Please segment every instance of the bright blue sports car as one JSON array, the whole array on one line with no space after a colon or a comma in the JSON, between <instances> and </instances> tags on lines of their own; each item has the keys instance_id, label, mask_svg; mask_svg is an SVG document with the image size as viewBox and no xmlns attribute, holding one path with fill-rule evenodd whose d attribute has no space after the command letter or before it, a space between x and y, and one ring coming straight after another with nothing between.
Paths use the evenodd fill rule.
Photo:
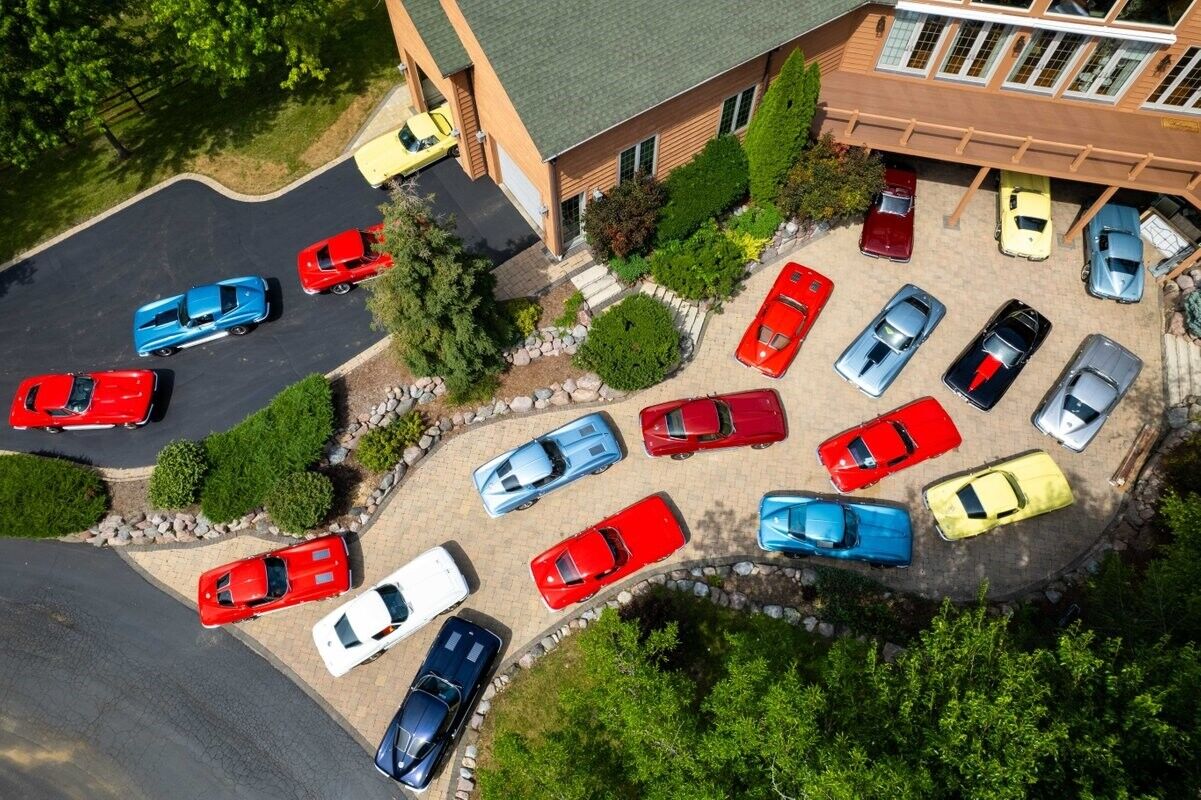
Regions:
<instances>
[{"instance_id":1,"label":"bright blue sports car","mask_svg":"<svg viewBox=\"0 0 1201 800\"><path fill-rule=\"evenodd\" d=\"M270 313L266 281L257 275L224 280L214 284L193 287L183 294L155 301L141 307L135 312L133 330L135 348L139 356L155 355L165 357L179 350L229 335L240 336L250 332L256 324L265 320Z\"/></svg>"},{"instance_id":2,"label":"bright blue sports car","mask_svg":"<svg viewBox=\"0 0 1201 800\"><path fill-rule=\"evenodd\" d=\"M621 448L609 424L601 414L593 413L571 422L515 449L496 457L474 471L473 479L488 514L494 518L511 511L528 509L542 496L588 474L599 474L622 458Z\"/></svg>"},{"instance_id":3,"label":"bright blue sports car","mask_svg":"<svg viewBox=\"0 0 1201 800\"><path fill-rule=\"evenodd\" d=\"M1143 247L1139 214L1134 207L1110 203L1104 206L1087 225L1085 239L1086 261L1082 274L1088 293L1097 298L1115 300L1120 303L1138 303L1143 295Z\"/></svg>"},{"instance_id":4,"label":"bright blue sports car","mask_svg":"<svg viewBox=\"0 0 1201 800\"><path fill-rule=\"evenodd\" d=\"M906 509L872 503L829 499L815 493L766 495L761 502L758 542L761 549L797 557L817 556L866 562L874 566L889 567L904 567L910 565L912 550L912 529Z\"/></svg>"}]
</instances>

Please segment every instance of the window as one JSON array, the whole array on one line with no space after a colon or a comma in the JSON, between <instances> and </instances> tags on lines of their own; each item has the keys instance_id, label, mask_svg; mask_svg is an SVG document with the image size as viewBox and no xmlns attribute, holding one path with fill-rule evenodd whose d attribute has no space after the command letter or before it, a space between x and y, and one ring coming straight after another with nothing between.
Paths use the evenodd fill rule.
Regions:
<instances>
[{"instance_id":1,"label":"window","mask_svg":"<svg viewBox=\"0 0 1201 800\"><path fill-rule=\"evenodd\" d=\"M236 289L232 286L223 285L219 287L220 305L222 315L228 314L236 308L238 304Z\"/></svg>"},{"instance_id":2,"label":"window","mask_svg":"<svg viewBox=\"0 0 1201 800\"><path fill-rule=\"evenodd\" d=\"M266 557L264 561L267 583L266 597L270 599L278 599L283 597L287 591L288 585L288 576L286 562L280 557Z\"/></svg>"},{"instance_id":3,"label":"window","mask_svg":"<svg viewBox=\"0 0 1201 800\"><path fill-rule=\"evenodd\" d=\"M968 517L972 519L984 519L988 517L980 500L971 484L967 484L959 490L956 494Z\"/></svg>"},{"instance_id":4,"label":"window","mask_svg":"<svg viewBox=\"0 0 1201 800\"><path fill-rule=\"evenodd\" d=\"M874 334L876 339L892 350L899 353L907 349L913 341L913 337L893 326L886 318L877 325Z\"/></svg>"},{"instance_id":5,"label":"window","mask_svg":"<svg viewBox=\"0 0 1201 800\"><path fill-rule=\"evenodd\" d=\"M346 615L342 614L335 623L335 631L342 645L346 648L351 648L360 644Z\"/></svg>"},{"instance_id":6,"label":"window","mask_svg":"<svg viewBox=\"0 0 1201 800\"><path fill-rule=\"evenodd\" d=\"M955 39L938 73L940 77L955 78L982 83L987 81L1009 32L1008 26L965 19L961 24Z\"/></svg>"},{"instance_id":7,"label":"window","mask_svg":"<svg viewBox=\"0 0 1201 800\"><path fill-rule=\"evenodd\" d=\"M683 422L682 410L676 409L666 414L666 425L669 438L681 439L685 438L686 434Z\"/></svg>"},{"instance_id":8,"label":"window","mask_svg":"<svg viewBox=\"0 0 1201 800\"><path fill-rule=\"evenodd\" d=\"M35 384L29 391L26 397L24 405L26 410L32 412L36 411L36 401L40 385Z\"/></svg>"},{"instance_id":9,"label":"window","mask_svg":"<svg viewBox=\"0 0 1201 800\"><path fill-rule=\"evenodd\" d=\"M561 240L565 248L579 238L582 232L582 215L585 195L581 194L563 200L560 205Z\"/></svg>"},{"instance_id":10,"label":"window","mask_svg":"<svg viewBox=\"0 0 1201 800\"><path fill-rule=\"evenodd\" d=\"M1079 16L1086 16L1098 19L1105 19L1118 0L1053 0L1048 9L1049 13Z\"/></svg>"},{"instance_id":11,"label":"window","mask_svg":"<svg viewBox=\"0 0 1201 800\"><path fill-rule=\"evenodd\" d=\"M877 66L882 69L925 75L928 71L932 57L946 28L946 17L921 15L910 12L898 12Z\"/></svg>"},{"instance_id":12,"label":"window","mask_svg":"<svg viewBox=\"0 0 1201 800\"><path fill-rule=\"evenodd\" d=\"M329 246L322 246L316 253L316 259L319 270L328 271L334 269L334 264L331 257Z\"/></svg>"},{"instance_id":13,"label":"window","mask_svg":"<svg viewBox=\"0 0 1201 800\"><path fill-rule=\"evenodd\" d=\"M876 460L867 445L861 437L856 437L848 443L848 450L858 467L868 469L877 467Z\"/></svg>"},{"instance_id":14,"label":"window","mask_svg":"<svg viewBox=\"0 0 1201 800\"><path fill-rule=\"evenodd\" d=\"M972 0L972 5L988 5L999 6L1024 10L1028 9L1032 4L1033 0Z\"/></svg>"},{"instance_id":15,"label":"window","mask_svg":"<svg viewBox=\"0 0 1201 800\"><path fill-rule=\"evenodd\" d=\"M718 135L729 134L742 129L748 124L755 94L755 87L753 86L740 93L726 99L723 104L719 125Z\"/></svg>"},{"instance_id":16,"label":"window","mask_svg":"<svg viewBox=\"0 0 1201 800\"><path fill-rule=\"evenodd\" d=\"M1108 99L1116 100L1150 54L1152 47L1149 43L1133 42L1105 38L1099 40L1096 47L1066 91L1065 95L1085 98Z\"/></svg>"},{"instance_id":17,"label":"window","mask_svg":"<svg viewBox=\"0 0 1201 800\"><path fill-rule=\"evenodd\" d=\"M583 582L584 578L569 552L564 552L555 562L557 570L564 585L575 585Z\"/></svg>"},{"instance_id":18,"label":"window","mask_svg":"<svg viewBox=\"0 0 1201 800\"><path fill-rule=\"evenodd\" d=\"M1170 26L1175 26L1185 14L1191 4L1190 0L1127 0L1117 17L1115 21Z\"/></svg>"},{"instance_id":19,"label":"window","mask_svg":"<svg viewBox=\"0 0 1201 800\"><path fill-rule=\"evenodd\" d=\"M388 584L379 587L376 591L383 603L389 615L390 622L393 627L404 623L409 618L409 609L400 591L393 585Z\"/></svg>"},{"instance_id":20,"label":"window","mask_svg":"<svg viewBox=\"0 0 1201 800\"><path fill-rule=\"evenodd\" d=\"M631 178L637 172L643 172L649 175L654 174L657 139L657 134L621 152L619 158L619 182Z\"/></svg>"},{"instance_id":21,"label":"window","mask_svg":"<svg viewBox=\"0 0 1201 800\"><path fill-rule=\"evenodd\" d=\"M74 376L65 409L74 413L82 413L89 407L93 395L95 382L93 378L83 375Z\"/></svg>"},{"instance_id":22,"label":"window","mask_svg":"<svg viewBox=\"0 0 1201 800\"><path fill-rule=\"evenodd\" d=\"M1054 91L1062 78L1067 74L1070 64L1078 53L1085 39L1082 35L1044 30L1030 32L1028 43L1019 57L1005 83L1009 88L1023 88L1050 93Z\"/></svg>"},{"instance_id":23,"label":"window","mask_svg":"<svg viewBox=\"0 0 1201 800\"><path fill-rule=\"evenodd\" d=\"M725 402L715 399L714 404L718 419L718 431L712 434L703 435L699 437L699 441L715 441L730 436L734 431L732 416L729 406Z\"/></svg>"},{"instance_id":24,"label":"window","mask_svg":"<svg viewBox=\"0 0 1201 800\"><path fill-rule=\"evenodd\" d=\"M1176 61L1171 70L1149 98L1146 105L1171 110L1201 112L1201 47L1191 47Z\"/></svg>"}]
</instances>

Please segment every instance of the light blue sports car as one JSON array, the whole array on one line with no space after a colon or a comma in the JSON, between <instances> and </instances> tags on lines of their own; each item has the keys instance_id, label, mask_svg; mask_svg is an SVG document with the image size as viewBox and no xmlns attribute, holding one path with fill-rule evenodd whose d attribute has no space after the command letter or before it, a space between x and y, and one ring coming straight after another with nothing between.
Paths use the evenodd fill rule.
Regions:
<instances>
[{"instance_id":1,"label":"light blue sports car","mask_svg":"<svg viewBox=\"0 0 1201 800\"><path fill-rule=\"evenodd\" d=\"M912 284L906 284L893 296L871 322L841 354L834 366L838 374L871 397L878 397L884 393L924 341L930 336L945 314L945 306L930 294Z\"/></svg>"},{"instance_id":2,"label":"light blue sports car","mask_svg":"<svg viewBox=\"0 0 1201 800\"><path fill-rule=\"evenodd\" d=\"M134 314L133 332L135 348L139 356L155 355L165 357L179 350L229 335L240 336L250 332L256 324L265 320L270 313L266 281L261 277L249 276L224 280L214 284L193 287L183 294L159 300L140 307Z\"/></svg>"},{"instance_id":3,"label":"light blue sports car","mask_svg":"<svg viewBox=\"0 0 1201 800\"><path fill-rule=\"evenodd\" d=\"M593 413L571 422L493 459L474 471L473 480L489 516L498 517L510 511L528 509L542 496L588 474L599 474L622 458L621 448L609 424L601 414Z\"/></svg>"},{"instance_id":4,"label":"light blue sports car","mask_svg":"<svg viewBox=\"0 0 1201 800\"><path fill-rule=\"evenodd\" d=\"M761 500L758 539L759 548L769 552L780 552L793 557L821 556L830 558L861 561L880 567L905 567L910 564L912 551L912 531L908 512L902 508L872 503L830 499L811 493L794 494L768 494Z\"/></svg>"},{"instance_id":5,"label":"light blue sports car","mask_svg":"<svg viewBox=\"0 0 1201 800\"><path fill-rule=\"evenodd\" d=\"M1085 239L1086 261L1082 274L1088 293L1097 298L1115 300L1120 303L1137 303L1142 299L1144 281L1143 270L1143 247L1139 214L1135 208L1109 202L1087 224Z\"/></svg>"}]
</instances>

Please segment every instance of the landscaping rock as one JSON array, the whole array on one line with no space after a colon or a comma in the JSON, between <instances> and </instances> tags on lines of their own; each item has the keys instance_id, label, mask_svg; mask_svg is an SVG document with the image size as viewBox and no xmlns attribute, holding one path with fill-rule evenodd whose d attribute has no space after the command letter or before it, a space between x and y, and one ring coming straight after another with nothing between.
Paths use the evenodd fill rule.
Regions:
<instances>
[{"instance_id":1,"label":"landscaping rock","mask_svg":"<svg viewBox=\"0 0 1201 800\"><path fill-rule=\"evenodd\" d=\"M1044 593L1044 595L1049 602L1057 605L1062 598L1062 593L1049 587Z\"/></svg>"},{"instance_id":2,"label":"landscaping rock","mask_svg":"<svg viewBox=\"0 0 1201 800\"><path fill-rule=\"evenodd\" d=\"M633 595L629 591L623 590L617 595L617 599L619 604L623 605L627 604L632 601Z\"/></svg>"},{"instance_id":3,"label":"landscaping rock","mask_svg":"<svg viewBox=\"0 0 1201 800\"><path fill-rule=\"evenodd\" d=\"M741 610L746 606L748 599L746 595L740 592L729 592L729 601L730 607L736 610Z\"/></svg>"},{"instance_id":4,"label":"landscaping rock","mask_svg":"<svg viewBox=\"0 0 1201 800\"><path fill-rule=\"evenodd\" d=\"M539 399L534 402L534 409L540 410L548 408L550 404L549 400L543 399Z\"/></svg>"},{"instance_id":5,"label":"landscaping rock","mask_svg":"<svg viewBox=\"0 0 1201 800\"><path fill-rule=\"evenodd\" d=\"M1197 285L1194 279L1191 275L1186 273L1179 276L1175 279L1176 285L1184 292L1194 289Z\"/></svg>"},{"instance_id":6,"label":"landscaping rock","mask_svg":"<svg viewBox=\"0 0 1201 800\"><path fill-rule=\"evenodd\" d=\"M1183 428L1188 422L1188 411L1187 407L1179 406L1167 409L1167 419L1169 426L1173 429Z\"/></svg>"},{"instance_id":7,"label":"landscaping rock","mask_svg":"<svg viewBox=\"0 0 1201 800\"><path fill-rule=\"evenodd\" d=\"M603 383L599 376L594 373L588 373L575 380L577 388L599 391Z\"/></svg>"},{"instance_id":8,"label":"landscaping rock","mask_svg":"<svg viewBox=\"0 0 1201 800\"><path fill-rule=\"evenodd\" d=\"M529 353L528 354L524 348L520 348L513 352L513 362L514 366L524 366L529 364L531 360Z\"/></svg>"},{"instance_id":9,"label":"landscaping rock","mask_svg":"<svg viewBox=\"0 0 1201 800\"><path fill-rule=\"evenodd\" d=\"M411 466L419 461L424 456L424 451L420 447L412 446L404 450L403 459L405 464Z\"/></svg>"},{"instance_id":10,"label":"landscaping rock","mask_svg":"<svg viewBox=\"0 0 1201 800\"><path fill-rule=\"evenodd\" d=\"M833 624L826 622L819 622L817 625L817 630L820 635L825 638L829 638L833 637L835 630Z\"/></svg>"},{"instance_id":11,"label":"landscaping rock","mask_svg":"<svg viewBox=\"0 0 1201 800\"><path fill-rule=\"evenodd\" d=\"M433 442L433 438L428 435L422 435L418 441L417 446L423 450L428 450L432 446Z\"/></svg>"},{"instance_id":12,"label":"landscaping rock","mask_svg":"<svg viewBox=\"0 0 1201 800\"><path fill-rule=\"evenodd\" d=\"M562 390L558 390L552 394L549 400L550 404L557 406L561 406L569 404L571 400L570 396Z\"/></svg>"},{"instance_id":13,"label":"landscaping rock","mask_svg":"<svg viewBox=\"0 0 1201 800\"><path fill-rule=\"evenodd\" d=\"M882 657L885 662L892 662L899 656L905 652L906 649L890 641L883 646Z\"/></svg>"},{"instance_id":14,"label":"landscaping rock","mask_svg":"<svg viewBox=\"0 0 1201 800\"><path fill-rule=\"evenodd\" d=\"M733 571L736 575L743 576L747 576L751 574L755 565L747 561L742 561L734 564L733 567Z\"/></svg>"},{"instance_id":15,"label":"landscaping rock","mask_svg":"<svg viewBox=\"0 0 1201 800\"><path fill-rule=\"evenodd\" d=\"M570 397L573 402L579 403L592 402L598 399L598 392L592 390L582 389L577 389L570 393Z\"/></svg>"},{"instance_id":16,"label":"landscaping rock","mask_svg":"<svg viewBox=\"0 0 1201 800\"><path fill-rule=\"evenodd\" d=\"M803 568L800 573L800 581L803 586L812 586L816 585L818 578L816 570L812 568Z\"/></svg>"},{"instance_id":17,"label":"landscaping rock","mask_svg":"<svg viewBox=\"0 0 1201 800\"><path fill-rule=\"evenodd\" d=\"M774 619L780 619L783 615L783 609L781 606L772 604L763 606L763 613L767 616Z\"/></svg>"},{"instance_id":18,"label":"landscaping rock","mask_svg":"<svg viewBox=\"0 0 1201 800\"><path fill-rule=\"evenodd\" d=\"M569 378L563 382L562 389L569 394L571 394L577 390L577 384L575 380Z\"/></svg>"},{"instance_id":19,"label":"landscaping rock","mask_svg":"<svg viewBox=\"0 0 1201 800\"><path fill-rule=\"evenodd\" d=\"M534 405L534 400L528 396L520 396L513 399L509 404L511 409L516 413L525 413L531 411Z\"/></svg>"},{"instance_id":20,"label":"landscaping rock","mask_svg":"<svg viewBox=\"0 0 1201 800\"><path fill-rule=\"evenodd\" d=\"M345 447L339 446L333 449L328 456L328 460L331 465L335 465L343 463L349 454L349 450Z\"/></svg>"},{"instance_id":21,"label":"landscaping rock","mask_svg":"<svg viewBox=\"0 0 1201 800\"><path fill-rule=\"evenodd\" d=\"M797 609L790 607L785 607L783 610L783 619L790 624L795 625L801 622L801 614Z\"/></svg>"},{"instance_id":22,"label":"landscaping rock","mask_svg":"<svg viewBox=\"0 0 1201 800\"><path fill-rule=\"evenodd\" d=\"M539 388L534 391L534 396L536 400L549 400L554 393L550 388Z\"/></svg>"},{"instance_id":23,"label":"landscaping rock","mask_svg":"<svg viewBox=\"0 0 1201 800\"><path fill-rule=\"evenodd\" d=\"M705 581L696 581L693 586L693 594L697 597L703 598L710 594L711 587Z\"/></svg>"}]
</instances>

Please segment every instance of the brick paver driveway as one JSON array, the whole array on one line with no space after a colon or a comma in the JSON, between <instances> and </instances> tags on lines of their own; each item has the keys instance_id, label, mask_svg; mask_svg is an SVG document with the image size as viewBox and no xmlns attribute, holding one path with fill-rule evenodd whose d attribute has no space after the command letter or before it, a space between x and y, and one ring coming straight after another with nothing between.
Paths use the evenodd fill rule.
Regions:
<instances>
[{"instance_id":1,"label":"brick paver driveway","mask_svg":"<svg viewBox=\"0 0 1201 800\"><path fill-rule=\"evenodd\" d=\"M911 569L877 574L895 587L932 595L971 596L984 578L997 596L1019 591L1056 573L1095 542L1120 499L1106 482L1144 420L1161 413L1158 292L1134 307L1088 299L1080 285L1080 247L1059 247L1050 261L1035 265L999 255L992 239L995 196L983 191L955 232L941 226L962 190L960 186L924 181L919 192L917 253L911 265L896 265L863 258L857 252L858 227L838 230L791 256L833 277L836 285L831 301L786 377L775 383L738 365L731 355L737 340L781 265L775 264L751 278L745 292L711 320L696 361L677 377L642 394L604 407L623 434L629 457L601 476L588 478L539 502L532 510L488 519L470 482L471 469L496 454L585 412L578 409L507 418L450 440L409 476L378 520L359 540L365 570L355 576L370 583L434 544L448 544L473 582L473 593L464 606L506 636L511 653L554 622L531 586L527 566L530 555L652 492L665 492L679 508L691 532L690 542L676 557L681 560L755 553L756 504L767 490L829 488L813 452L828 435L926 394L942 400L965 436L960 450L886 480L865 494L908 504L915 523L914 561ZM1078 501L1071 509L958 544L941 541L920 501L920 488L939 477L1039 446L1050 450L1072 483ZM648 459L640 446L636 414L642 406L671 398L764 386L780 390L791 427L789 439L765 451L739 450L677 462ZM372 744L376 743L438 626L433 624L378 661L335 681L326 673L310 641L310 627L331 605L321 603L257 621L243 628L322 696ZM1085 454L1075 455L1046 440L1028 422L1035 406L1087 333L1104 332L1137 352L1147 364L1137 385ZM998 408L986 415L957 400L939 381L943 370L998 306L1015 295L1031 303L1054 322L1051 335ZM946 319L882 399L872 401L835 376L831 365L841 350L897 288L910 280L932 292L949 307ZM201 569L272 545L252 536L190 549L129 551L131 558L159 579L190 597ZM1064 231L1079 206L1057 205L1055 224Z\"/></svg>"}]
</instances>

